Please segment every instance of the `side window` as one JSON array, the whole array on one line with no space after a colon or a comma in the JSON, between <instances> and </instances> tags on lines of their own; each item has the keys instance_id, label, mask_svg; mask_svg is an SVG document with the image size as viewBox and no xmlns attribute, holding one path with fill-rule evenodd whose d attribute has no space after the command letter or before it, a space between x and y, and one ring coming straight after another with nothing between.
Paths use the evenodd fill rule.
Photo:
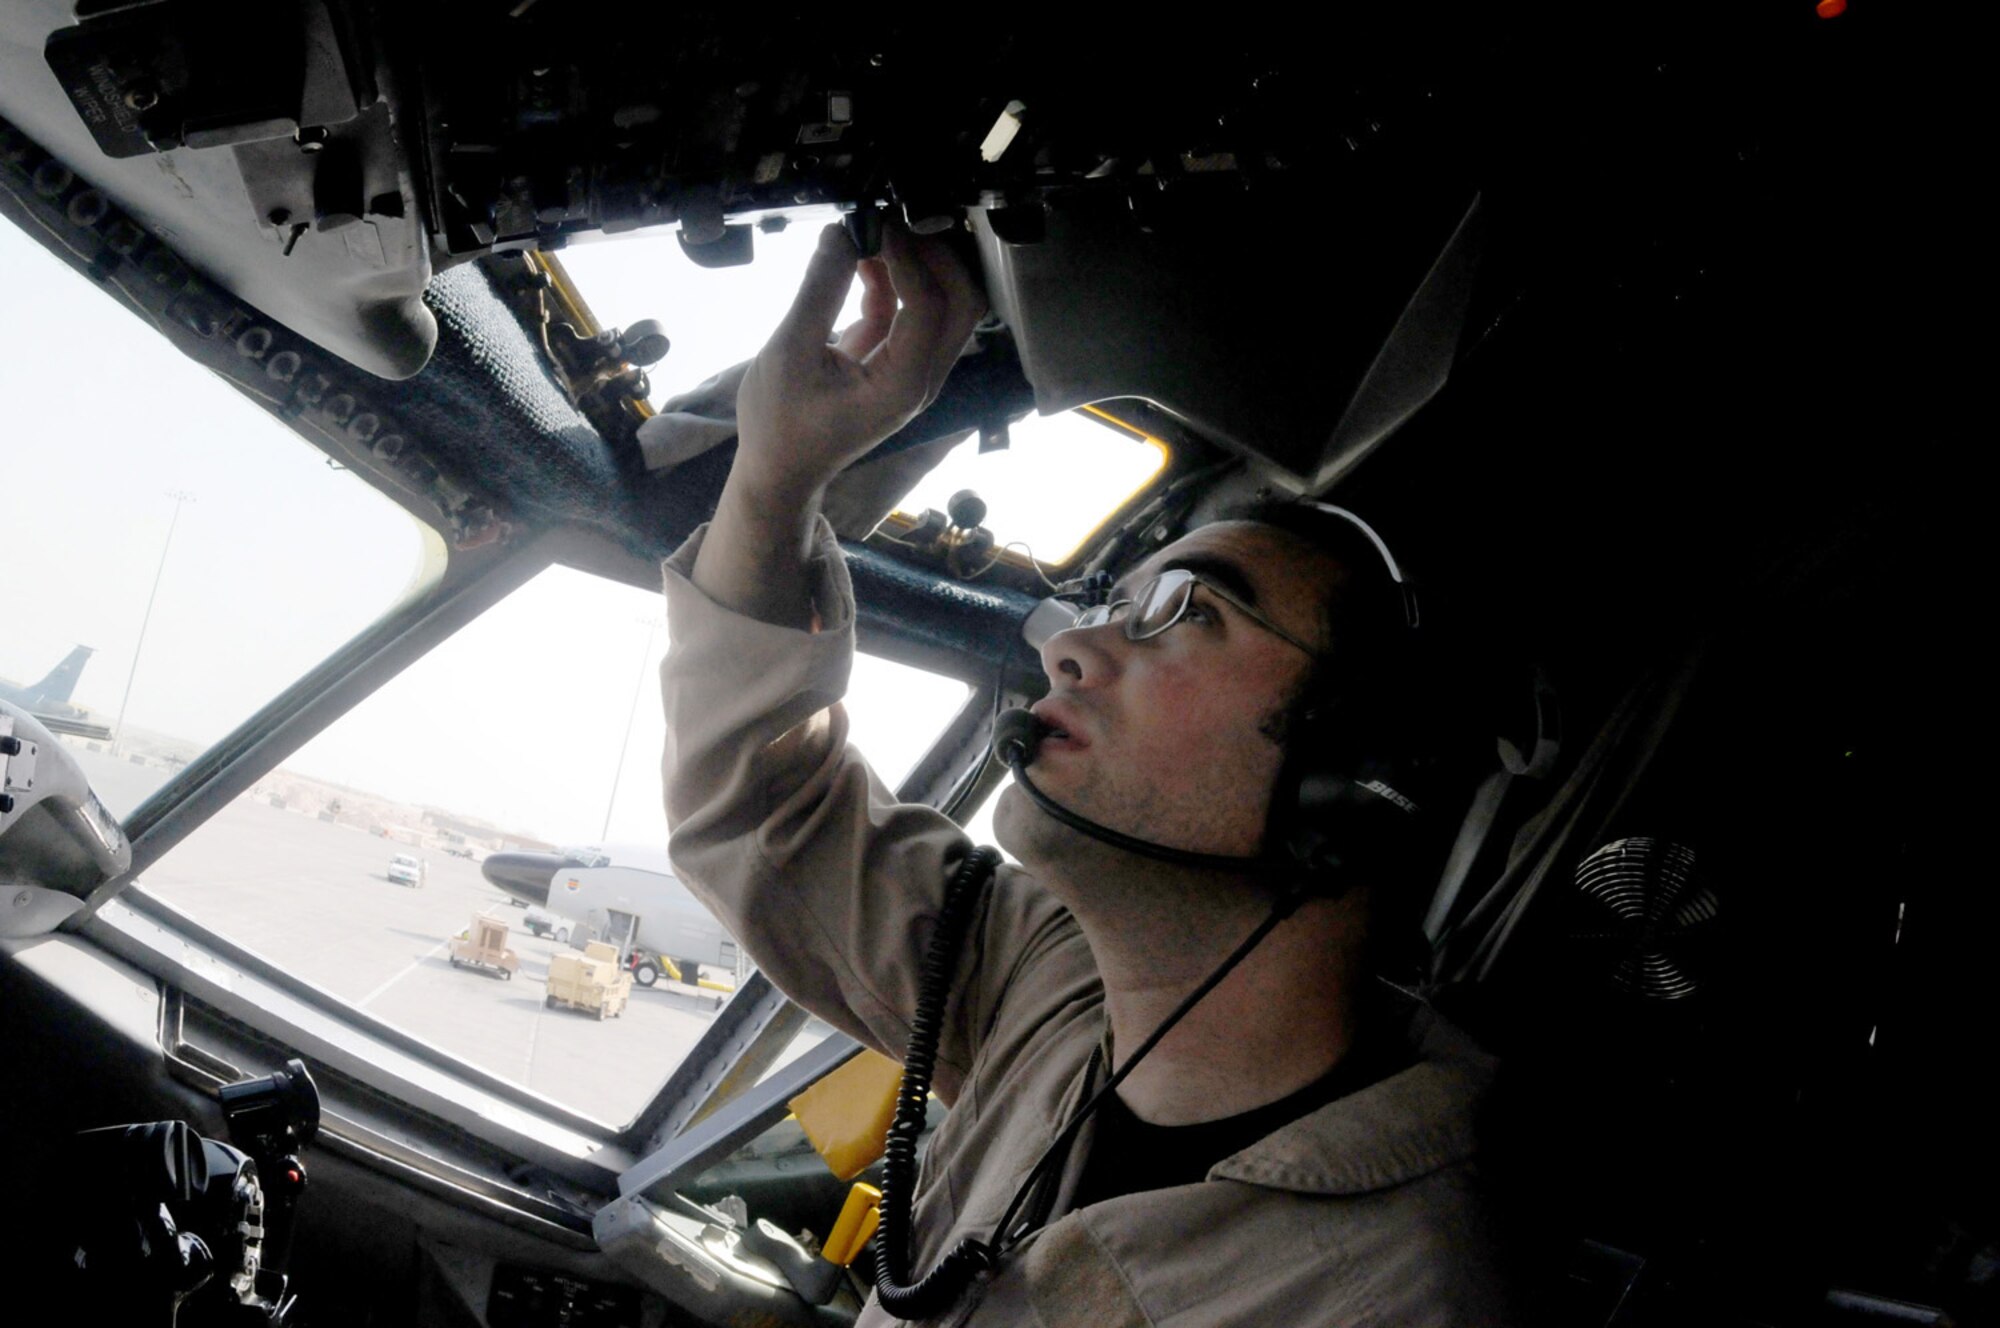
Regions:
<instances>
[{"instance_id":1,"label":"side window","mask_svg":"<svg viewBox=\"0 0 2000 1328\"><path fill-rule=\"evenodd\" d=\"M74 750L101 798L123 818L208 747L435 575L444 560L439 538L383 495L346 473L221 381L199 370L154 332L16 229L0 223L0 269L7 273L10 304L25 316L0 320L0 498L4 498L8 572L0 578L0 698L27 708Z\"/></svg>"},{"instance_id":2,"label":"side window","mask_svg":"<svg viewBox=\"0 0 2000 1328\"><path fill-rule=\"evenodd\" d=\"M1012 425L1008 447L988 453L977 435L957 445L898 504L891 526L915 520L925 509L946 510L954 493L973 489L989 507L985 523L1003 547L1053 566L1066 563L1099 526L1160 475L1167 461L1167 446L1096 408L1088 407L1048 416L1030 415ZM1051 475L1063 475L1063 484L1051 485Z\"/></svg>"},{"instance_id":3,"label":"side window","mask_svg":"<svg viewBox=\"0 0 2000 1328\"><path fill-rule=\"evenodd\" d=\"M658 670L670 634L660 595L560 566L547 568L350 712L146 871L138 885L299 978L451 1055L611 1126L637 1115L699 1038L748 967L748 957L671 874L661 796ZM965 701L964 684L863 656L848 695L855 742L893 785Z\"/></svg>"},{"instance_id":4,"label":"side window","mask_svg":"<svg viewBox=\"0 0 2000 1328\"><path fill-rule=\"evenodd\" d=\"M1013 783L1012 774L1005 776L965 822L966 833L977 843L997 845L993 823L997 806L1002 795ZM1009 861L1015 861L1011 854L1006 854L1003 848L1003 856Z\"/></svg>"}]
</instances>

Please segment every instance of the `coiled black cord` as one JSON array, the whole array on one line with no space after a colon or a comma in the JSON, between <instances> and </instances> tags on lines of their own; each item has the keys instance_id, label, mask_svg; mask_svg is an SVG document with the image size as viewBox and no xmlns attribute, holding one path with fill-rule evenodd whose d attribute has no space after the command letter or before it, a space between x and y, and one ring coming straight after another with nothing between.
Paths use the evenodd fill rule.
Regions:
<instances>
[{"instance_id":1,"label":"coiled black cord","mask_svg":"<svg viewBox=\"0 0 2000 1328\"><path fill-rule=\"evenodd\" d=\"M1001 861L997 849L980 845L966 856L948 883L920 975L919 992L904 1059L904 1072L884 1153L880 1226L876 1239L876 1283L879 1302L891 1315L906 1320L933 1317L950 1308L973 1278L993 1265L990 1247L972 1236L961 1240L927 1275L912 1282L910 1264L918 1140L925 1123L930 1089L950 991L953 968L975 901Z\"/></svg>"}]
</instances>

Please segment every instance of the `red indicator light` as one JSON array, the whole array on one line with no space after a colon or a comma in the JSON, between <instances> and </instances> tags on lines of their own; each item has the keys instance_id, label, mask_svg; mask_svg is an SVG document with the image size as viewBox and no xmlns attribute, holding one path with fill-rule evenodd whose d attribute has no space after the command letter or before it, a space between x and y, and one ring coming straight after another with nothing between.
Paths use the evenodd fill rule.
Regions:
<instances>
[{"instance_id":1,"label":"red indicator light","mask_svg":"<svg viewBox=\"0 0 2000 1328\"><path fill-rule=\"evenodd\" d=\"M1847 0L1817 0L1815 7L1817 15L1823 19L1832 19L1840 16L1845 13L1848 7Z\"/></svg>"}]
</instances>

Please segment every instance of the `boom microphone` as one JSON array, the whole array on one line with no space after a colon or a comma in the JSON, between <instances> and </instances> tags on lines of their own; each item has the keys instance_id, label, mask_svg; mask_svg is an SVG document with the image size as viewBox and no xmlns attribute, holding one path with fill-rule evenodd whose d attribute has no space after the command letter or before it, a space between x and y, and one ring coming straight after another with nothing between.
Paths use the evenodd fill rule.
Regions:
<instances>
[{"instance_id":1,"label":"boom microphone","mask_svg":"<svg viewBox=\"0 0 2000 1328\"><path fill-rule=\"evenodd\" d=\"M1041 741L1050 729L1029 710L1024 708L1011 708L999 713L994 724L992 750L1004 766L1019 773L1017 767L1031 760Z\"/></svg>"},{"instance_id":2,"label":"boom microphone","mask_svg":"<svg viewBox=\"0 0 2000 1328\"><path fill-rule=\"evenodd\" d=\"M1033 783L1025 769L1050 728L1028 709L1014 708L1002 712L995 720L992 747L995 756L1011 771L1017 784L1039 808L1057 821L1093 839L1131 853L1175 865L1238 873L1271 873L1291 870L1296 864L1267 856L1243 856L1208 854L1179 849L1123 833L1089 819L1055 801Z\"/></svg>"}]
</instances>

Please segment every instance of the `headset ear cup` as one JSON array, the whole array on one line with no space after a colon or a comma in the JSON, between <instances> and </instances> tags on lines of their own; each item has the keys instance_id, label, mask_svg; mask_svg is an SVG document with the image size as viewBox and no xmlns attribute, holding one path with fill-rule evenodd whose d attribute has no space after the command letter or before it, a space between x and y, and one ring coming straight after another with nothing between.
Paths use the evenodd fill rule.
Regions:
<instances>
[{"instance_id":1,"label":"headset ear cup","mask_svg":"<svg viewBox=\"0 0 2000 1328\"><path fill-rule=\"evenodd\" d=\"M1292 860L1308 877L1315 894L1336 893L1340 865L1338 817L1330 825L1327 813L1345 798L1346 772L1335 742L1337 704L1323 700L1296 709L1286 732L1287 755L1274 794L1269 832L1271 850Z\"/></svg>"},{"instance_id":2,"label":"headset ear cup","mask_svg":"<svg viewBox=\"0 0 2000 1328\"><path fill-rule=\"evenodd\" d=\"M1382 535L1346 507L1302 499L1253 509L1244 516L1286 530L1333 557L1354 575L1339 593L1366 624L1388 617L1381 632L1362 625L1354 634L1368 638L1317 661L1310 691L1295 708L1286 732L1286 757L1273 793L1264 852L1295 862L1316 894L1339 894L1354 884L1402 874L1420 817L1416 781L1430 761L1413 756L1431 745L1411 732L1412 722L1429 718L1429 707L1410 704L1426 687L1418 657L1431 654L1415 641L1420 619L1416 593Z\"/></svg>"},{"instance_id":3,"label":"headset ear cup","mask_svg":"<svg viewBox=\"0 0 2000 1328\"><path fill-rule=\"evenodd\" d=\"M1365 741L1374 727L1350 706L1320 703L1301 711L1288 740L1287 760L1282 768L1272 807L1271 848L1287 856L1307 874L1314 894L1339 894L1360 881L1394 869L1421 819L1421 807L1410 776L1379 747Z\"/></svg>"}]
</instances>

